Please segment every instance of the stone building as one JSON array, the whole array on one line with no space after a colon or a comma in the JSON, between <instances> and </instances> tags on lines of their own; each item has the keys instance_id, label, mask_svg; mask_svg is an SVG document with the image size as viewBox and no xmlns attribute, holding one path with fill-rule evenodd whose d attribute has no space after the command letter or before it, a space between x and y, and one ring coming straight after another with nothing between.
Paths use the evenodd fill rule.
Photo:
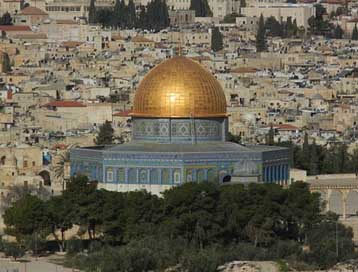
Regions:
<instances>
[{"instance_id":1,"label":"stone building","mask_svg":"<svg viewBox=\"0 0 358 272\"><path fill-rule=\"evenodd\" d=\"M218 81L206 70L196 62L188 58L180 56L164 61L149 72L141 82L136 92L133 111L131 115L133 130L132 141L121 145L88 147L72 149L71 154L71 175L82 174L86 175L92 180L98 181L100 188L117 191L128 191L144 189L155 194L159 194L166 189L188 182L203 182L208 181L222 183L230 183L231 176L235 175L235 181L254 180L258 182L285 184L289 179L289 150L285 148L266 146L243 146L227 141L228 123L225 95Z\"/></svg>"}]
</instances>

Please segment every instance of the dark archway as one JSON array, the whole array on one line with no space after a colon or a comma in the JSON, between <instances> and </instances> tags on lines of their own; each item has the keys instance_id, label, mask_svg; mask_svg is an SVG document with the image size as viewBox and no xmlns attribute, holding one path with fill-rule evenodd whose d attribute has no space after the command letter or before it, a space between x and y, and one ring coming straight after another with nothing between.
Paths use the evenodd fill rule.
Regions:
<instances>
[{"instance_id":1,"label":"dark archway","mask_svg":"<svg viewBox=\"0 0 358 272\"><path fill-rule=\"evenodd\" d=\"M49 172L46 170L44 170L39 173L39 174L43 179L44 182L42 183L46 186L51 186L51 180Z\"/></svg>"}]
</instances>

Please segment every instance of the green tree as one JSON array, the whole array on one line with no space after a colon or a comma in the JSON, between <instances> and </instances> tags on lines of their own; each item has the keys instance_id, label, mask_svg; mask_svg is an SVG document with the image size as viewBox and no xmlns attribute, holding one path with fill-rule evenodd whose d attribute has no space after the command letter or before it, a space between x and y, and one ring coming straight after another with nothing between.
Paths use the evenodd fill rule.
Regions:
<instances>
[{"instance_id":1,"label":"green tree","mask_svg":"<svg viewBox=\"0 0 358 272\"><path fill-rule=\"evenodd\" d=\"M27 235L31 235L35 232L39 233L43 231L47 228L48 224L48 216L46 208L44 202L35 196L30 195L26 195L26 196L15 202L12 207L8 208L5 212L4 217L4 222L7 226L6 233L13 235L20 241Z\"/></svg>"},{"instance_id":2,"label":"green tree","mask_svg":"<svg viewBox=\"0 0 358 272\"><path fill-rule=\"evenodd\" d=\"M259 20L258 31L257 29L256 40L256 48L257 52L261 52L266 50L267 46L266 43L266 34L264 18L262 14L261 15Z\"/></svg>"},{"instance_id":3,"label":"green tree","mask_svg":"<svg viewBox=\"0 0 358 272\"><path fill-rule=\"evenodd\" d=\"M95 0L91 0L90 3L88 14L88 20L89 24L96 24L97 22L97 17L96 13Z\"/></svg>"},{"instance_id":4,"label":"green tree","mask_svg":"<svg viewBox=\"0 0 358 272\"><path fill-rule=\"evenodd\" d=\"M339 222L337 216L328 214L323 220L314 226L308 233L307 243L311 250L304 255L304 260L315 265L317 267L321 269L326 269L339 262L354 258L354 246L352 242L353 233L351 228L347 228Z\"/></svg>"},{"instance_id":5,"label":"green tree","mask_svg":"<svg viewBox=\"0 0 358 272\"><path fill-rule=\"evenodd\" d=\"M190 9L195 11L195 16L198 17L210 17L212 16L212 12L207 1L208 0L191 0Z\"/></svg>"},{"instance_id":6,"label":"green tree","mask_svg":"<svg viewBox=\"0 0 358 272\"><path fill-rule=\"evenodd\" d=\"M55 240L56 241L61 252L63 252L65 248L65 234L64 236L65 231L69 229L73 226L74 218L72 210L73 209L72 205L74 204L70 198L61 196L54 196L47 202L47 206L49 221L51 232ZM60 232L61 237L58 237L58 232Z\"/></svg>"},{"instance_id":7,"label":"green tree","mask_svg":"<svg viewBox=\"0 0 358 272\"><path fill-rule=\"evenodd\" d=\"M128 18L127 27L129 28L133 28L135 26L136 22L136 11L135 7L134 2L133 0L129 0L128 6L127 8Z\"/></svg>"},{"instance_id":8,"label":"green tree","mask_svg":"<svg viewBox=\"0 0 358 272\"><path fill-rule=\"evenodd\" d=\"M270 16L266 21L265 24L265 28L268 34L269 35L275 37L283 37L284 35L284 30L283 25L279 22L278 22L274 16Z\"/></svg>"},{"instance_id":9,"label":"green tree","mask_svg":"<svg viewBox=\"0 0 358 272\"><path fill-rule=\"evenodd\" d=\"M229 132L228 134L227 141L232 142L239 144L241 143L241 136L239 135L235 135Z\"/></svg>"},{"instance_id":10,"label":"green tree","mask_svg":"<svg viewBox=\"0 0 358 272\"><path fill-rule=\"evenodd\" d=\"M12 25L12 18L9 12L5 12L0 19L0 25Z\"/></svg>"},{"instance_id":11,"label":"green tree","mask_svg":"<svg viewBox=\"0 0 358 272\"><path fill-rule=\"evenodd\" d=\"M352 32L352 36L351 39L354 40L358 40L358 32L357 25L356 23Z\"/></svg>"},{"instance_id":12,"label":"green tree","mask_svg":"<svg viewBox=\"0 0 358 272\"><path fill-rule=\"evenodd\" d=\"M109 145L113 143L114 133L114 131L112 127L111 122L107 121L104 124L99 127L99 131L97 136L95 140L95 144L98 145Z\"/></svg>"},{"instance_id":13,"label":"green tree","mask_svg":"<svg viewBox=\"0 0 358 272\"><path fill-rule=\"evenodd\" d=\"M3 250L6 256L13 257L15 261L19 258L23 257L25 254L25 250L20 244L12 242L4 242Z\"/></svg>"},{"instance_id":14,"label":"green tree","mask_svg":"<svg viewBox=\"0 0 358 272\"><path fill-rule=\"evenodd\" d=\"M2 70L5 74L6 73L11 71L11 65L9 56L5 51L3 54Z\"/></svg>"},{"instance_id":15,"label":"green tree","mask_svg":"<svg viewBox=\"0 0 358 272\"><path fill-rule=\"evenodd\" d=\"M230 13L232 14L228 14L224 17L223 22L226 23L235 23L236 21L236 17L240 16L236 13Z\"/></svg>"},{"instance_id":16,"label":"green tree","mask_svg":"<svg viewBox=\"0 0 358 272\"><path fill-rule=\"evenodd\" d=\"M334 38L337 39L342 39L344 34L343 30L342 29L339 25L337 25L334 30Z\"/></svg>"},{"instance_id":17,"label":"green tree","mask_svg":"<svg viewBox=\"0 0 358 272\"><path fill-rule=\"evenodd\" d=\"M98 9L100 10L96 11L96 23L98 23L103 27L107 27L112 25L113 21L113 12L109 9Z\"/></svg>"},{"instance_id":18,"label":"green tree","mask_svg":"<svg viewBox=\"0 0 358 272\"><path fill-rule=\"evenodd\" d=\"M319 160L317 150L317 146L314 140L313 143L310 147L310 151L309 172L310 175L318 175L319 173Z\"/></svg>"},{"instance_id":19,"label":"green tree","mask_svg":"<svg viewBox=\"0 0 358 272\"><path fill-rule=\"evenodd\" d=\"M274 139L275 133L274 129L273 128L272 124L271 123L270 128L267 135L266 136L266 144L269 145L274 145L275 143Z\"/></svg>"},{"instance_id":20,"label":"green tree","mask_svg":"<svg viewBox=\"0 0 358 272\"><path fill-rule=\"evenodd\" d=\"M218 27L214 27L212 30L211 43L211 47L214 52L215 52L219 51L223 49L223 38L222 34L219 29Z\"/></svg>"},{"instance_id":21,"label":"green tree","mask_svg":"<svg viewBox=\"0 0 358 272\"><path fill-rule=\"evenodd\" d=\"M136 27L142 29L147 29L148 25L148 19L146 10L144 6L140 6L140 10L138 18L136 23Z\"/></svg>"},{"instance_id":22,"label":"green tree","mask_svg":"<svg viewBox=\"0 0 358 272\"><path fill-rule=\"evenodd\" d=\"M300 157L301 164L304 170L309 170L310 165L310 146L308 138L308 136L307 132L305 132L304 137L304 141L302 147L302 151Z\"/></svg>"},{"instance_id":23,"label":"green tree","mask_svg":"<svg viewBox=\"0 0 358 272\"><path fill-rule=\"evenodd\" d=\"M152 1L148 3L146 12L145 17L147 25L146 28L158 31L165 28L169 26L169 19L168 8L166 2L162 0L152 0Z\"/></svg>"}]
</instances>

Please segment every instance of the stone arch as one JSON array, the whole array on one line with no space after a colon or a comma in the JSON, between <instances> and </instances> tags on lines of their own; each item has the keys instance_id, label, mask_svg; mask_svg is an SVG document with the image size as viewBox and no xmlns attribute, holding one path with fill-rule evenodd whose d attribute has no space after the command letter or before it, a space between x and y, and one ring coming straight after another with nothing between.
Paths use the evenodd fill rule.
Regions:
<instances>
[{"instance_id":1,"label":"stone arch","mask_svg":"<svg viewBox=\"0 0 358 272\"><path fill-rule=\"evenodd\" d=\"M39 176L41 176L43 180L43 184L46 186L51 186L51 182L50 173L46 170L41 170L43 171L39 172Z\"/></svg>"}]
</instances>

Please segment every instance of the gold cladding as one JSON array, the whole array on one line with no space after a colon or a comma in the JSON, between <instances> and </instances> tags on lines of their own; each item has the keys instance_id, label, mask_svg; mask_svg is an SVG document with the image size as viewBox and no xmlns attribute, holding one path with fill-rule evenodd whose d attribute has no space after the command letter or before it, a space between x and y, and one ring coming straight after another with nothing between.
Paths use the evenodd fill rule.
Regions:
<instances>
[{"instance_id":1,"label":"gold cladding","mask_svg":"<svg viewBox=\"0 0 358 272\"><path fill-rule=\"evenodd\" d=\"M150 117L170 117L174 118L189 117L222 117L227 116L226 111L226 101L224 93L219 83L211 73L210 73L199 64L188 58L181 56L177 56L161 63L154 68L144 77L137 90L134 101L133 116Z\"/></svg>"}]
</instances>

